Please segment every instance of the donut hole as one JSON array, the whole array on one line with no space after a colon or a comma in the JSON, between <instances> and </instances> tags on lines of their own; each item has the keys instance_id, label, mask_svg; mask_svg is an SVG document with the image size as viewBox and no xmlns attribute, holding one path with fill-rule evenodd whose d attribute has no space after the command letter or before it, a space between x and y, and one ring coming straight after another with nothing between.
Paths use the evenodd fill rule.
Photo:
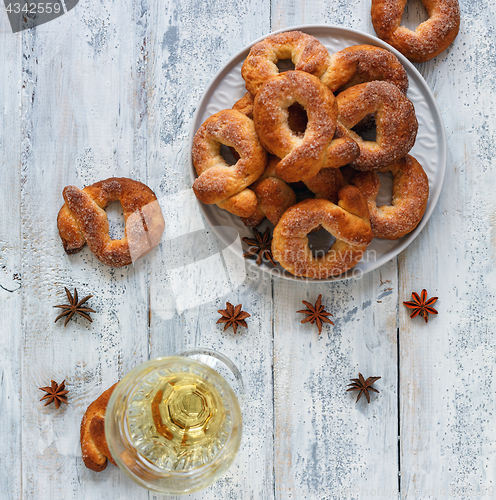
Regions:
<instances>
[{"instance_id":1,"label":"donut hole","mask_svg":"<svg viewBox=\"0 0 496 500\"><path fill-rule=\"evenodd\" d=\"M291 59L280 59L276 64L277 68L279 69L279 73L282 73L287 71L291 71L295 70L295 65Z\"/></svg>"},{"instance_id":2,"label":"donut hole","mask_svg":"<svg viewBox=\"0 0 496 500\"><path fill-rule=\"evenodd\" d=\"M300 103L295 103L288 107L288 125L292 133L297 136L300 137L304 135L308 122L308 116L305 109Z\"/></svg>"},{"instance_id":3,"label":"donut hole","mask_svg":"<svg viewBox=\"0 0 496 500\"><path fill-rule=\"evenodd\" d=\"M413 31L422 23L428 20L430 16L427 11L421 0L408 0L402 16L400 25L404 27Z\"/></svg>"},{"instance_id":4,"label":"donut hole","mask_svg":"<svg viewBox=\"0 0 496 500\"><path fill-rule=\"evenodd\" d=\"M377 129L374 115L368 115L363 119L356 125L351 129L364 141L368 141L375 142L377 135Z\"/></svg>"},{"instance_id":5,"label":"donut hole","mask_svg":"<svg viewBox=\"0 0 496 500\"><path fill-rule=\"evenodd\" d=\"M109 235L111 239L118 240L125 238L125 225L122 204L118 201L113 201L106 207L106 211L109 227Z\"/></svg>"},{"instance_id":6,"label":"donut hole","mask_svg":"<svg viewBox=\"0 0 496 500\"><path fill-rule=\"evenodd\" d=\"M311 251L314 258L319 258L324 256L330 249L336 240L329 232L322 228L317 231L307 234L308 241L308 245Z\"/></svg>"},{"instance_id":7,"label":"donut hole","mask_svg":"<svg viewBox=\"0 0 496 500\"><path fill-rule=\"evenodd\" d=\"M220 150L220 154L224 160L225 160L228 165L232 165L236 164L239 158L239 156L235 149L222 144Z\"/></svg>"},{"instance_id":8,"label":"donut hole","mask_svg":"<svg viewBox=\"0 0 496 500\"><path fill-rule=\"evenodd\" d=\"M393 191L393 176L389 171L384 173L378 173L379 178L380 182L380 187L379 192L376 198L376 205L379 206L388 205L392 205Z\"/></svg>"}]
</instances>

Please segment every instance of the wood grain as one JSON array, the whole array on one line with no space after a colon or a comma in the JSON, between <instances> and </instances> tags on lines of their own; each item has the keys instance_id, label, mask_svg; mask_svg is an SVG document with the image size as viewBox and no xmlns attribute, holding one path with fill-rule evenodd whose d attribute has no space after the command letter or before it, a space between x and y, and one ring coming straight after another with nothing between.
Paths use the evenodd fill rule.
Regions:
<instances>
[{"instance_id":1,"label":"wood grain","mask_svg":"<svg viewBox=\"0 0 496 500\"><path fill-rule=\"evenodd\" d=\"M0 170L3 178L0 184L0 200L2 204L0 220L0 303L2 310L2 320L0 352L0 399L2 406L0 421L0 448L2 452L2 471L0 475L0 496L7 500L20 498L21 494L21 454L22 438L18 428L21 417L21 371L20 367L21 349L22 272L21 267L20 206L21 172L20 168L21 118L20 114L21 94L21 41L19 36L13 36L7 16L0 15L0 60L3 66L0 87L0 107L2 114L0 121Z\"/></svg>"},{"instance_id":2,"label":"wood grain","mask_svg":"<svg viewBox=\"0 0 496 500\"><path fill-rule=\"evenodd\" d=\"M228 356L240 368L246 387L246 395L243 406L244 427L241 449L233 465L223 478L208 489L187 497L198 499L273 499L272 356L272 297L271 281L257 270L249 271L245 279L244 262L234 264L243 268L240 278L229 274L229 254L195 210L197 201L184 191L190 191L188 138L193 114L206 86L231 55L269 30L269 5L259 0L245 2L224 0L207 5L193 1L164 5L158 1L151 6L148 26L146 67L148 123L147 141L149 182L156 187L168 217L169 231L157 252L150 278L151 318L150 356L170 355L189 347L200 346L212 348ZM219 309L224 309L226 301L236 304L243 303L243 309L250 313L247 330L241 327L236 335L216 324ZM179 198L189 200L181 210L176 210ZM185 266L196 267L193 273L181 271Z\"/></svg>"},{"instance_id":3,"label":"wood grain","mask_svg":"<svg viewBox=\"0 0 496 500\"><path fill-rule=\"evenodd\" d=\"M475 11L461 2L462 19L460 32L452 47L431 61L418 67L435 94L444 120L448 143L448 164L443 190L437 208L423 232L402 255L399 262L400 282L400 301L409 300L411 292L426 288L430 296L440 296L436 305L439 315L430 319L428 324L419 318L410 321L407 308L400 306L400 352L401 490L404 499L483 498L493 496L496 483L496 436L494 424L495 393L494 388L494 298L495 292L494 265L495 203L493 194L495 185L493 143L487 139L495 134L494 111L494 53L487 43L493 32L490 20L495 14L495 5L487 3L483 12Z\"/></svg>"},{"instance_id":4,"label":"wood grain","mask_svg":"<svg viewBox=\"0 0 496 500\"><path fill-rule=\"evenodd\" d=\"M396 400L397 370L397 354L396 350L397 284L396 259L358 280L347 280L339 283L298 285L276 280L274 284L275 315L274 320L275 473L276 477L275 499L357 498L396 497L398 490L397 407ZM274 0L272 4L272 28L278 29L299 24L335 24L371 32L367 28L369 16L367 2L360 2L352 6L346 2L286 2ZM294 312L303 308L301 299L314 303L321 292L336 326L325 325L322 337L318 336L315 326L298 323L302 319ZM376 385L382 392L370 406L362 400L355 406L353 393L346 393L346 384L360 372L365 376L382 376Z\"/></svg>"},{"instance_id":5,"label":"wood grain","mask_svg":"<svg viewBox=\"0 0 496 500\"><path fill-rule=\"evenodd\" d=\"M26 291L24 297L22 366L23 412L23 498L114 498L121 487L130 491L135 498L147 498L148 494L112 467L103 475L96 475L83 467L79 442L79 424L87 405L132 367L148 357L148 313L147 262L141 262L123 269L111 269L98 262L87 248L72 257L65 255L57 233L56 215L63 202L61 193L64 186L71 184L81 187L102 179L118 175L146 181L145 148L139 125L146 112L139 97L143 84L138 70L142 43L139 20L143 6L133 1L102 3L99 8L83 2L68 14L50 23L23 33L22 154L22 260ZM53 305L66 302L63 286L78 288L80 294L94 294L88 305L97 311L93 316L93 324L80 317L64 328L62 323L53 324L56 314ZM71 404L58 410L40 405L38 387L47 385L52 378L60 383L65 378Z\"/></svg>"}]
</instances>

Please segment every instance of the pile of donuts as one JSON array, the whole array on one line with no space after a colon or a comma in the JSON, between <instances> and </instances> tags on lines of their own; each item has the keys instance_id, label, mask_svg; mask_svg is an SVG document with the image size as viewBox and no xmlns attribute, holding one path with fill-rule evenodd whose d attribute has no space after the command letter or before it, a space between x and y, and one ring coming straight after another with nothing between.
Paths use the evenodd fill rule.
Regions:
<instances>
[{"instance_id":1,"label":"pile of donuts","mask_svg":"<svg viewBox=\"0 0 496 500\"><path fill-rule=\"evenodd\" d=\"M192 161L198 176L193 183L194 193L201 202L216 205L240 217L247 226L256 227L267 219L275 226L272 243L272 254L282 267L296 276L320 279L339 275L357 264L373 238L398 239L413 231L424 215L429 194L428 179L421 165L409 153L415 142L418 125L413 105L407 97L408 77L400 61L388 50L368 45L352 46L331 55L319 40L303 32L294 31L271 35L253 46L243 64L241 72L248 92L230 108L210 116L200 127L193 138ZM327 253L315 256L309 247L308 234L323 228L336 239ZM393 193L391 205L376 206L380 183L379 172L393 175ZM291 59L295 70L279 72L277 62ZM231 149L234 164L226 161L222 146ZM375 128L375 140L364 140L364 131Z\"/></svg>"}]
</instances>

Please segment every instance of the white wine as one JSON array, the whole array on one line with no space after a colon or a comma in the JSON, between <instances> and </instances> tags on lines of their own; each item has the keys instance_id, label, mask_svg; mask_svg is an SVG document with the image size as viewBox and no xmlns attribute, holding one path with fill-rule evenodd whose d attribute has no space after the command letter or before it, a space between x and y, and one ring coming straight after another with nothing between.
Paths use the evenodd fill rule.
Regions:
<instances>
[{"instance_id":1,"label":"white wine","mask_svg":"<svg viewBox=\"0 0 496 500\"><path fill-rule=\"evenodd\" d=\"M130 439L139 454L161 469L172 471L190 470L207 464L215 460L230 437L233 426L233 421L223 389L212 380L190 371L161 370L152 373L141 382L130 397L126 413Z\"/></svg>"}]
</instances>

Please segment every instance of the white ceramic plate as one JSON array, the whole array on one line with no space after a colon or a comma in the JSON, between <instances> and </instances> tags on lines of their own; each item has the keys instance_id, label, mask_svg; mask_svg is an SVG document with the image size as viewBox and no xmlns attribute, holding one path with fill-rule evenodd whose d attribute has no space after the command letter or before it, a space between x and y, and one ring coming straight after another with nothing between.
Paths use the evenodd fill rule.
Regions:
<instances>
[{"instance_id":1,"label":"white ceramic plate","mask_svg":"<svg viewBox=\"0 0 496 500\"><path fill-rule=\"evenodd\" d=\"M408 246L424 227L432 213L441 192L446 164L446 140L442 118L434 97L423 78L414 66L396 50L384 42L372 36L352 29L325 25L305 25L288 28L279 32L298 30L316 37L332 53L356 44L370 44L388 49L395 54L405 67L409 78L409 89L407 95L414 105L419 125L416 142L410 153L418 160L423 167L429 179L430 194L425 214L421 222L413 232L398 240L392 241L374 238L362 260L353 268L337 277L317 281L332 281L359 276L375 269L392 259ZM194 134L206 119L217 112L230 107L246 93L244 81L241 76L241 66L250 49L250 45L230 59L214 78L206 90L199 104L193 119L190 135L189 145L191 150ZM218 227L226 226L235 228L241 236L253 237L251 229L244 226L240 218L214 205L206 205L199 202L203 214L218 237L228 246L232 242L227 240ZM295 280L309 280L306 278L298 278L285 271L279 266L275 268L269 264L262 264L263 269L272 274ZM330 235L320 230L321 241L313 241L315 248L329 248ZM387 201L385 194L391 189L391 182L381 182L378 205ZM197 177L190 157L190 174L192 181ZM273 226L266 221L258 230L264 230L267 225ZM252 45L264 38L254 41Z\"/></svg>"}]
</instances>

